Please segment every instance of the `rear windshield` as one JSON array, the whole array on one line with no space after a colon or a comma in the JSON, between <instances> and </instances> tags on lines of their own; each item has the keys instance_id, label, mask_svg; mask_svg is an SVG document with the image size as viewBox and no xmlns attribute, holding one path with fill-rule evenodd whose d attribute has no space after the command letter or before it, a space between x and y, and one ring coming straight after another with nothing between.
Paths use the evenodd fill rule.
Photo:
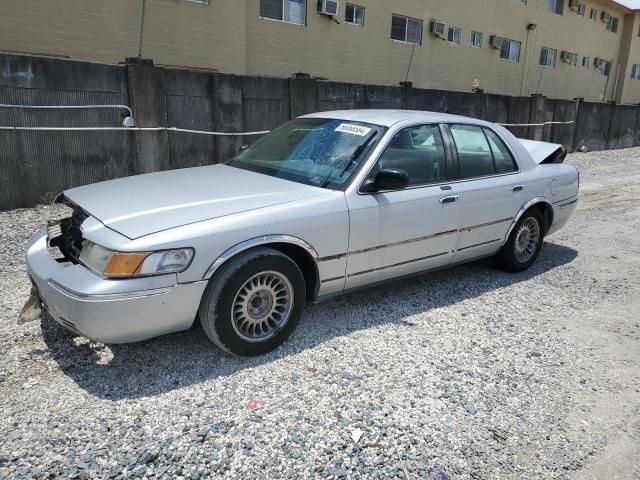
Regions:
<instances>
[{"instance_id":1,"label":"rear windshield","mask_svg":"<svg viewBox=\"0 0 640 480\"><path fill-rule=\"evenodd\" d=\"M332 119L304 118L289 122L271 132L241 152L227 163L228 165L310 185L338 190L345 188L384 133L385 129L376 125Z\"/></svg>"}]
</instances>

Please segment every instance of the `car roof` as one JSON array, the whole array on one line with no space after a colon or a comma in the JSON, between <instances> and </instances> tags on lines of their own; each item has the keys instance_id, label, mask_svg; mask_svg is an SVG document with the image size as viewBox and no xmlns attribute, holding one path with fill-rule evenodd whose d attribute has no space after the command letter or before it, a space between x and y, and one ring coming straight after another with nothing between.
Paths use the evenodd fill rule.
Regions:
<instances>
[{"instance_id":1,"label":"car roof","mask_svg":"<svg viewBox=\"0 0 640 480\"><path fill-rule=\"evenodd\" d=\"M376 109L357 109L353 110L341 110L321 112L305 115L298 118L327 118L368 123L388 127L406 121L432 123L460 122L486 125L487 122L477 119L456 115L434 112L410 110Z\"/></svg>"}]
</instances>

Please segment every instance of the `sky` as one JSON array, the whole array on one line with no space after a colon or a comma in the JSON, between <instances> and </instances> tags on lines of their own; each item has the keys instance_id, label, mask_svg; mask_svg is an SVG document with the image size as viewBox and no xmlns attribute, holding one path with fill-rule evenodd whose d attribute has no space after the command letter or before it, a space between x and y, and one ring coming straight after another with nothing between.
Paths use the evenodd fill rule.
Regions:
<instances>
[{"instance_id":1,"label":"sky","mask_svg":"<svg viewBox=\"0 0 640 480\"><path fill-rule=\"evenodd\" d=\"M636 9L640 8L640 0L615 0L616 2L626 6L630 8Z\"/></svg>"}]
</instances>

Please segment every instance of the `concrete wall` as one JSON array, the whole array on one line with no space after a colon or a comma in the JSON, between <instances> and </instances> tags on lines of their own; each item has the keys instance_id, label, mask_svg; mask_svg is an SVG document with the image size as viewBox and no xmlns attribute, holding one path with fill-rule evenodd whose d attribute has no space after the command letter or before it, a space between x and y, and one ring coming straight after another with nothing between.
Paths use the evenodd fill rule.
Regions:
<instances>
[{"instance_id":1,"label":"concrete wall","mask_svg":"<svg viewBox=\"0 0 640 480\"><path fill-rule=\"evenodd\" d=\"M407 76L419 88L470 91L474 79L478 79L486 92L509 95L541 94L549 97L569 99L580 97L593 101L619 100L628 103L640 103L640 80L619 82L615 92L617 65L621 71L619 80L630 78L630 65L640 62L640 38L636 35L640 16L608 0L585 0L587 14L583 17L568 9L568 0L562 16L548 11L548 0L474 0L353 0L366 9L364 27L345 23L345 2L341 2L337 20L316 14L316 0L307 0L306 24L300 25L260 18L260 0L211 0L208 5L186 0L147 0L142 55L155 60L155 64L194 67L230 74L288 77L297 72L344 83L363 83L395 86ZM117 63L138 54L142 0L1 0L0 5L0 50L54 55L83 60ZM392 13L424 20L423 41L418 46L390 39ZM521 54L518 62L500 59L499 51L488 45L491 34L521 41ZM569 65L558 60L555 68L539 67L541 47L578 53L578 66ZM429 21L435 18L462 29L461 46L429 35ZM602 10L612 14L620 20L618 33L608 32L599 17ZM591 63L597 57L613 61L613 75L608 79ZM483 33L482 48L470 48L470 31ZM599 12L596 22L588 18L591 8ZM591 58L588 67L581 67L582 56ZM530 32L526 27L531 22L538 26Z\"/></svg>"},{"instance_id":2,"label":"concrete wall","mask_svg":"<svg viewBox=\"0 0 640 480\"><path fill-rule=\"evenodd\" d=\"M602 103L555 100L540 96L517 97L438 90L323 81L309 79L238 76L143 65L116 66L28 56L0 55L0 103L30 105L126 104L132 107L137 125L144 127L175 127L196 130L237 132L269 130L290 119L314 111L360 108L399 108L437 111L471 116L501 123L540 123L550 121L576 121L576 125L561 125L510 127L517 136L561 143L574 150L584 146L591 150L640 146L640 107ZM0 130L0 209L24 207L48 201L65 188L133 174L218 163L232 157L243 144L255 141L256 137L215 137L190 133L159 131L66 132ZM0 109L0 126L119 126L126 111L122 110L58 111Z\"/></svg>"}]
</instances>

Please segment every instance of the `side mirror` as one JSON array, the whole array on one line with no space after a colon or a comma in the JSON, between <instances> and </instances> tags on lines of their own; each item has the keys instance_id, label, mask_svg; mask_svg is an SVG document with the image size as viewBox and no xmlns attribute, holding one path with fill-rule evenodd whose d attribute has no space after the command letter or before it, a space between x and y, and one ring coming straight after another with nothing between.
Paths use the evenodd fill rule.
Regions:
<instances>
[{"instance_id":1,"label":"side mirror","mask_svg":"<svg viewBox=\"0 0 640 480\"><path fill-rule=\"evenodd\" d=\"M408 187L409 183L409 177L406 171L398 169L383 169L378 171L374 178L366 180L361 190L365 192L373 192L389 190L393 191L402 190Z\"/></svg>"},{"instance_id":2,"label":"side mirror","mask_svg":"<svg viewBox=\"0 0 640 480\"><path fill-rule=\"evenodd\" d=\"M241 146L239 151L241 152L247 149L250 146L247 144L245 144Z\"/></svg>"}]
</instances>

